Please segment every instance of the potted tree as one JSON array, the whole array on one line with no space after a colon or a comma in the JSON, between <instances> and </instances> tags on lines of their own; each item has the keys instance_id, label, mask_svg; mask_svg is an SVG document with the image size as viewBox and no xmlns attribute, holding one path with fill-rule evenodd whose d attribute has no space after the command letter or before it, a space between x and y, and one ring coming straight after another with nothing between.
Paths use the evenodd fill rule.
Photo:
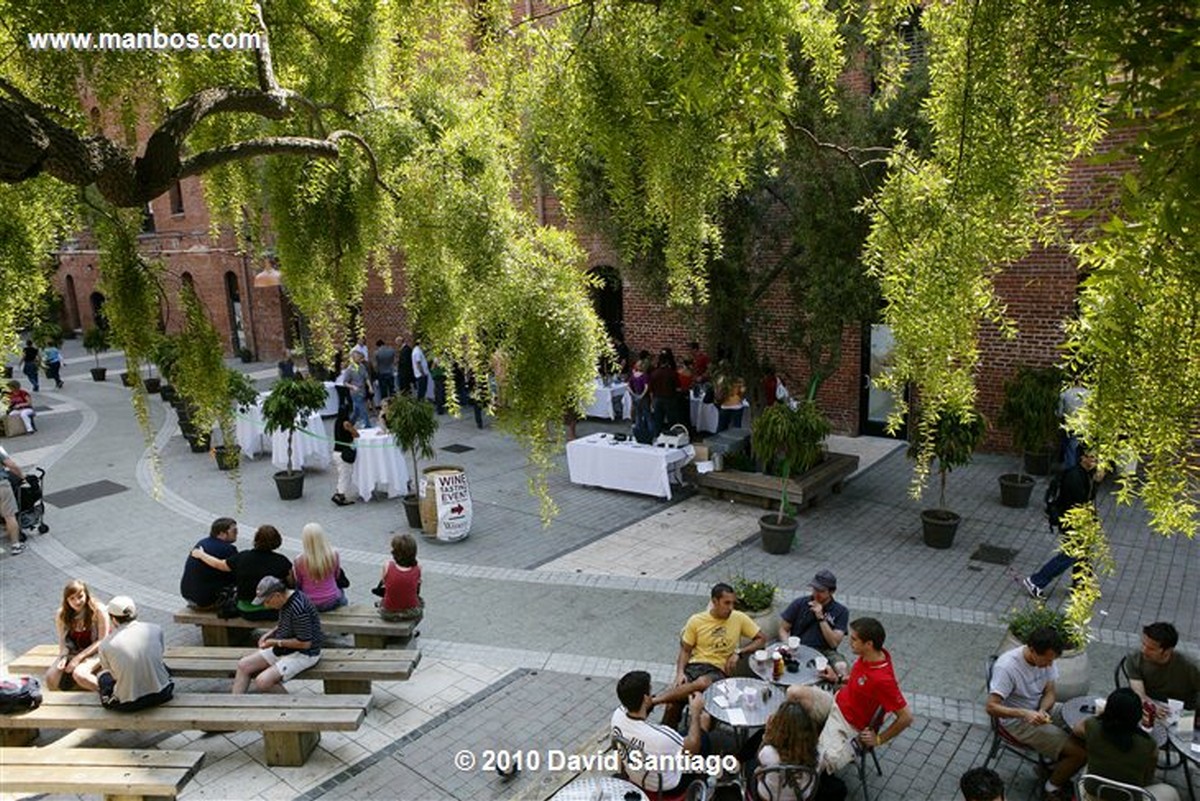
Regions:
<instances>
[{"instance_id":1,"label":"potted tree","mask_svg":"<svg viewBox=\"0 0 1200 801\"><path fill-rule=\"evenodd\" d=\"M106 378L106 368L99 366L99 354L109 349L109 341L106 329L95 327L86 329L83 339L84 348L94 357L95 365L90 371L94 381L103 382Z\"/></svg>"},{"instance_id":2,"label":"potted tree","mask_svg":"<svg viewBox=\"0 0 1200 801\"><path fill-rule=\"evenodd\" d=\"M407 520L412 528L422 528L417 483L419 474L417 457L430 458L434 457L433 442L438 426L433 405L407 394L398 394L389 399L383 414L384 425L392 435L398 447L411 454L412 466L407 493L403 499Z\"/></svg>"},{"instance_id":3,"label":"potted tree","mask_svg":"<svg viewBox=\"0 0 1200 801\"><path fill-rule=\"evenodd\" d=\"M733 588L736 596L735 608L744 612L752 618L770 641L778 639L779 616L776 611L775 603L778 586L770 581L750 579L742 575L736 575L730 578L730 584Z\"/></svg>"},{"instance_id":4,"label":"potted tree","mask_svg":"<svg viewBox=\"0 0 1200 801\"><path fill-rule=\"evenodd\" d=\"M965 411L945 409L937 416L933 438L933 458L937 459L939 480L939 508L922 510L923 536L925 544L931 547L943 549L951 547L961 518L958 514L947 509L945 495L947 476L956 467L964 466L970 462L974 451L985 435L987 425L981 415L972 410ZM915 455L919 440L910 447L910 456Z\"/></svg>"},{"instance_id":5,"label":"potted tree","mask_svg":"<svg viewBox=\"0 0 1200 801\"><path fill-rule=\"evenodd\" d=\"M1087 694L1089 682L1089 667L1086 647L1088 639L1086 629L1073 624L1067 614L1059 610L1048 608L1043 601L1035 600L1023 608L1012 610L1003 618L1008 627L999 647L1000 654L1024 644L1035 629L1049 627L1058 631L1067 648L1055 663L1059 675L1055 683L1056 692L1066 699Z\"/></svg>"},{"instance_id":6,"label":"potted tree","mask_svg":"<svg viewBox=\"0 0 1200 801\"><path fill-rule=\"evenodd\" d=\"M1013 377L1005 382L1003 399L998 419L1000 425L1012 430L1014 445L1023 451L1023 469L1015 474L1004 474L999 477L1003 505L1021 508L1027 506L1035 482L1029 474L1044 475L1048 473L1052 446L1059 428L1058 407L1063 375L1057 368L1037 368L1021 365Z\"/></svg>"},{"instance_id":7,"label":"potted tree","mask_svg":"<svg viewBox=\"0 0 1200 801\"><path fill-rule=\"evenodd\" d=\"M752 448L758 459L777 464L780 478L780 505L777 513L759 518L763 549L772 554L785 554L790 551L798 524L788 500L787 492L791 472L803 473L818 463L822 456L822 441L831 431L830 423L820 412L812 400L805 400L792 409L788 404L777 403L769 407L753 421L751 436Z\"/></svg>"},{"instance_id":8,"label":"potted tree","mask_svg":"<svg viewBox=\"0 0 1200 801\"><path fill-rule=\"evenodd\" d=\"M152 360L157 365L161 380L158 392L165 402L171 403L177 395L174 387L176 366L179 358L179 343L177 335L163 335L156 340L152 352Z\"/></svg>"},{"instance_id":9,"label":"potted tree","mask_svg":"<svg viewBox=\"0 0 1200 801\"><path fill-rule=\"evenodd\" d=\"M294 500L302 497L304 472L293 468L293 443L295 431L302 426L305 418L324 407L327 394L322 383L311 380L282 379L274 385L262 403L263 430L268 436L280 430L287 433L287 469L275 473L274 477L281 500Z\"/></svg>"},{"instance_id":10,"label":"potted tree","mask_svg":"<svg viewBox=\"0 0 1200 801\"><path fill-rule=\"evenodd\" d=\"M245 374L238 370L226 367L228 383L229 396L234 406L240 414L244 414L251 409L258 400L258 391L252 380ZM213 449L218 468L222 470L230 470L236 468L240 461L240 449L237 442L223 442L219 445L215 445Z\"/></svg>"}]
</instances>

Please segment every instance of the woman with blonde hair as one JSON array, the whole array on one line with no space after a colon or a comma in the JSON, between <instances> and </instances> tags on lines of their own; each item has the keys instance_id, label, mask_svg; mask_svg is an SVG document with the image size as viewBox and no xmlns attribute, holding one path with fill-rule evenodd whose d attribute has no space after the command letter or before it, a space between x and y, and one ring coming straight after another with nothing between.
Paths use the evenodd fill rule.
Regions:
<instances>
[{"instance_id":1,"label":"woman with blonde hair","mask_svg":"<svg viewBox=\"0 0 1200 801\"><path fill-rule=\"evenodd\" d=\"M95 692L98 688L96 674L99 669L98 651L100 643L109 633L110 623L105 609L94 600L85 582L74 579L65 585L60 606L55 619L61 655L45 673L45 684L49 690L68 690L74 687Z\"/></svg>"},{"instance_id":2,"label":"woman with blonde hair","mask_svg":"<svg viewBox=\"0 0 1200 801\"><path fill-rule=\"evenodd\" d=\"M348 582L341 570L338 553L328 542L325 532L320 524L312 522L302 528L302 540L303 552L294 561L292 567L292 583L310 599L318 611L327 611L347 604L348 600L343 588Z\"/></svg>"}]
</instances>

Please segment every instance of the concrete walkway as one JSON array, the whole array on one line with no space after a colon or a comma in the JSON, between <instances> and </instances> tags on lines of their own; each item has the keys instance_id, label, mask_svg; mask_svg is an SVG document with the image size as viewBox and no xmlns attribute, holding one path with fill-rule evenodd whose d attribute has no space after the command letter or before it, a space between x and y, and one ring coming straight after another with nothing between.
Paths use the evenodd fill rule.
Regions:
<instances>
[{"instance_id":1,"label":"concrete walkway","mask_svg":"<svg viewBox=\"0 0 1200 801\"><path fill-rule=\"evenodd\" d=\"M570 485L564 467L551 478L551 491L562 512L547 528L526 488L525 458L513 442L490 426L478 431L469 417L440 419L437 461L463 466L471 481L476 520L470 538L454 545L420 540L428 614L421 627L422 664L408 683L375 683L375 704L360 732L328 734L304 768L267 768L258 736L79 732L43 735L43 743L201 748L209 757L183 798L508 798L536 789L545 771L527 771L507 783L490 771L455 769L454 756L465 749L481 760L485 749L572 750L603 727L615 704L614 680L630 668L648 668L659 682L669 680L680 627L688 615L703 608L710 583L739 574L776 581L782 603L802 592L815 570L829 567L840 576L839 598L857 615L870 614L883 620L900 679L918 717L914 727L881 752L884 776L869 778L874 799L954 798L956 778L988 750L980 666L1002 637L1004 613L1026 602L1013 577L1034 570L1055 548L1039 509L1013 510L1000 506L995 478L1012 460L983 455L950 477L949 503L965 517L953 549L935 552L921 544L917 502L907 497L910 467L893 441L859 438L832 446L858 449L862 467L842 492L803 514L796 547L786 556L767 555L757 545L758 510L683 492L672 502ZM0 661L53 638L53 615L66 579L81 577L102 597L129 593L175 644L199 644L198 632L171 623L183 558L216 515L237 517L245 548L257 524L275 524L285 535L284 553L296 554L301 525L315 519L329 531L352 580L351 599L368 601L394 531L407 529L399 500L333 506L333 471L309 473L302 501L278 501L268 458L243 463L238 485L206 455L191 454L161 400L151 401L152 442L135 426L126 391L114 381L95 385L86 374L92 359L68 342L64 390L38 393L39 433L1 442L23 464L45 468L49 533L33 539L25 555L0 557ZM1164 539L1149 532L1140 508L1117 507L1106 490L1099 505L1113 540L1119 570L1107 580L1089 652L1093 693L1110 689L1112 667L1150 619L1173 619L1192 651L1200 634L1200 550L1193 541ZM1033 774L1008 757L999 763L1013 798L1031 797ZM620 424L584 422L578 432L624 430ZM979 559L998 549L1011 551L1008 567ZM249 365L246 369L269 384L270 365ZM225 691L228 682L197 682L189 688ZM299 681L293 691L319 692L319 684ZM1065 587L1057 586L1050 603L1063 603ZM858 779L845 773L855 799Z\"/></svg>"}]
</instances>

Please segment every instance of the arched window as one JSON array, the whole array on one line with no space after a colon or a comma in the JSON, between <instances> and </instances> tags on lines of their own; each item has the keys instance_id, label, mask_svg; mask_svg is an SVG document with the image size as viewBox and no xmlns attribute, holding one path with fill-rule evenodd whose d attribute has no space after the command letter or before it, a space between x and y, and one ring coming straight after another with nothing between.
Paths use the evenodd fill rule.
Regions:
<instances>
[{"instance_id":1,"label":"arched window","mask_svg":"<svg viewBox=\"0 0 1200 801\"><path fill-rule=\"evenodd\" d=\"M604 265L593 268L594 275L602 280L602 284L592 289L593 307L605 326L607 333L611 336L621 333L623 324L623 283L619 271L614 267Z\"/></svg>"},{"instance_id":2,"label":"arched window","mask_svg":"<svg viewBox=\"0 0 1200 801\"><path fill-rule=\"evenodd\" d=\"M240 353L243 349L248 347L246 340L242 317L242 306L240 298L240 292L237 278L234 272L227 271L224 277L230 325L231 342L235 354Z\"/></svg>"}]
</instances>

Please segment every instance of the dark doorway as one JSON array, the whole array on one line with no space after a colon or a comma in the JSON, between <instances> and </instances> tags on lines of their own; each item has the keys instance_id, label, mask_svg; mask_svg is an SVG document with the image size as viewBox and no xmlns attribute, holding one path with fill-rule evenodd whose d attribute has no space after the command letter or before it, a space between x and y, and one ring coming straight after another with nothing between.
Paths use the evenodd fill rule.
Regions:
<instances>
[{"instance_id":1,"label":"dark doorway","mask_svg":"<svg viewBox=\"0 0 1200 801\"><path fill-rule=\"evenodd\" d=\"M105 302L105 298L103 294L99 292L93 292L90 296L90 301L94 325L98 328L107 331L109 326L103 311L103 307Z\"/></svg>"},{"instance_id":2,"label":"dark doorway","mask_svg":"<svg viewBox=\"0 0 1200 801\"><path fill-rule=\"evenodd\" d=\"M81 320L74 278L70 275L65 276L65 290L64 305L66 317L65 321L68 328L75 330L81 328Z\"/></svg>"},{"instance_id":3,"label":"dark doorway","mask_svg":"<svg viewBox=\"0 0 1200 801\"><path fill-rule=\"evenodd\" d=\"M597 314L604 323L607 334L612 337L622 332L623 320L623 301L622 280L617 268L605 265L594 268L592 272L602 283L592 289L593 306Z\"/></svg>"},{"instance_id":4,"label":"dark doorway","mask_svg":"<svg viewBox=\"0 0 1200 801\"><path fill-rule=\"evenodd\" d=\"M890 437L904 440L907 436L907 421L894 433L887 431L886 426L889 416L897 406L895 394L877 386L877 380L890 365L894 342L890 326L880 323L872 323L864 326L862 336L862 368L863 382L860 392L860 430L863 435ZM903 395L907 401L907 389Z\"/></svg>"},{"instance_id":5,"label":"dark doorway","mask_svg":"<svg viewBox=\"0 0 1200 801\"><path fill-rule=\"evenodd\" d=\"M231 271L225 273L225 280L229 314L231 341L235 355L240 353L246 346L246 342L242 316L242 311L239 288L236 275Z\"/></svg>"}]
</instances>

